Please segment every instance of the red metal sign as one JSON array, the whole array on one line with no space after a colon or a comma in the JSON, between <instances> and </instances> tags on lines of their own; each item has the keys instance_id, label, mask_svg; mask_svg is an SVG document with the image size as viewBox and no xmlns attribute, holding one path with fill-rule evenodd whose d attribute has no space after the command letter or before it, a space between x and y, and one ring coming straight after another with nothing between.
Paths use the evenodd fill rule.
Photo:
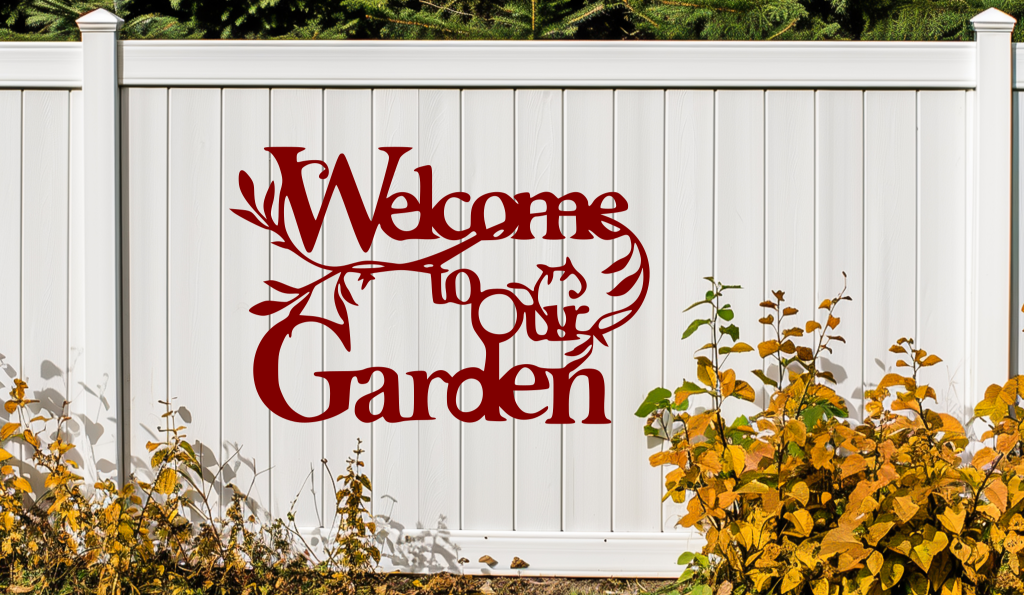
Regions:
<instances>
[{"instance_id":1,"label":"red metal sign","mask_svg":"<svg viewBox=\"0 0 1024 595\"><path fill-rule=\"evenodd\" d=\"M382 147L389 160L372 215L366 210L345 155L339 155L332 170L323 160L299 160L300 147L267 147L281 173L280 189L271 181L261 206L257 204L253 180L243 171L239 172L239 187L250 209L231 209L235 214L272 234L274 246L293 253L318 271L318 277L300 288L269 280L265 283L288 298L283 301L265 301L250 308L252 313L264 317L288 309L287 315L274 324L259 343L252 367L256 388L264 404L279 417L296 422L317 422L349 410L353 380L368 387L374 374L383 379L378 388L356 399L353 409L358 420L395 422L431 419L427 398L428 386L435 381L446 383L448 411L460 421L533 419L545 414L549 407L533 412L523 411L516 401L516 391L552 390L549 424L575 423L569 414L570 386L579 378L587 379L589 413L582 424L611 423L604 413L605 381L600 371L583 367L598 343L607 346L609 334L629 321L641 307L649 286L649 261L639 238L613 216L628 209L626 198L612 191L590 200L578 191L559 196L549 192L508 194L494 191L475 197L455 191L434 202L431 166L416 167L420 186L419 195L389 191L401 158L411 147ZM470 309L472 330L485 347L484 368L468 367L453 374L443 371L406 371L414 386L414 410L409 417L399 411L399 372L382 366L350 371L326 371L315 373L329 382L329 405L321 414L309 417L297 413L285 399L279 379L279 355L286 338L301 324L322 324L351 352L348 307L356 305L349 283L355 282L363 288L377 277L400 270L429 276L434 304L453 304ZM608 295L631 301L580 326L581 315L590 313L588 307L542 305L539 296L542 286L555 281L569 283L568 298L578 300L587 290L587 281L568 258L559 266L538 265L539 272L533 287L512 281L500 288L483 288L475 271L454 267L458 256L482 242L529 240L563 241L567 240L626 241L629 250L601 272L620 276ZM444 239L458 243L410 262L386 262L371 259L337 265L321 263L311 256L335 192L340 197L361 250L368 253L378 230L396 241ZM565 354L571 360L559 369L521 363L503 371L499 367L499 347L522 331L532 340L574 343ZM515 307L512 329L495 334L482 325L480 311L486 299L503 296ZM303 313L312 294L321 284L333 285L333 302L341 322ZM302 177L303 168L320 166L319 178L330 180L315 216ZM473 379L483 387L481 405L467 412L459 408L459 387ZM469 222L463 229L454 229L445 218L446 203L455 200L469 205ZM414 229L404 230L395 223L395 216L411 213L419 217ZM503 212L500 222L486 222L484 209L496 200ZM298 243L291 237L284 221L289 210L299 233ZM566 237L562 230L562 221L572 219L575 231ZM532 230L534 219L542 220L543 235L538 238ZM517 377L524 369L532 374L532 382L520 383ZM371 402L380 397L379 412L372 411Z\"/></svg>"}]
</instances>

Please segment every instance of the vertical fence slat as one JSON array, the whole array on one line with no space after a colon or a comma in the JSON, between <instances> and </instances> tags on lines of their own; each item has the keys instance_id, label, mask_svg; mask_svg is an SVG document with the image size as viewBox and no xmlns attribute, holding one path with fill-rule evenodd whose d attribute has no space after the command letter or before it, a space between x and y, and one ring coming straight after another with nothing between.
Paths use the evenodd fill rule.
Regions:
<instances>
[{"instance_id":1,"label":"vertical fence slat","mask_svg":"<svg viewBox=\"0 0 1024 595\"><path fill-rule=\"evenodd\" d=\"M797 308L800 313L787 319L786 328L803 325L806 320L815 317L814 221L814 91L766 91L765 101L765 289L769 291L780 290L785 292L786 305ZM752 332L757 321L744 321L744 326ZM797 344L811 344L809 336ZM830 274L839 277L839 271Z\"/></svg>"},{"instance_id":2,"label":"vertical fence slat","mask_svg":"<svg viewBox=\"0 0 1024 595\"><path fill-rule=\"evenodd\" d=\"M942 358L944 362L921 371L921 380L933 386L937 393L938 407L961 419L968 417L963 410L966 337L965 318L967 277L966 272L967 249L964 220L967 199L964 171L966 157L965 120L965 93L961 91L921 91L918 96L918 258L917 331L921 347Z\"/></svg>"},{"instance_id":3,"label":"vertical fence slat","mask_svg":"<svg viewBox=\"0 0 1024 595\"><path fill-rule=\"evenodd\" d=\"M709 284L703 278L713 274L714 218L714 92L709 90L678 91L672 89L666 93L665 222L664 387L672 391L686 379L693 381L695 372L694 353L706 342L705 338L693 335L682 341L681 337L690 320L702 316L697 312L682 312L691 304L703 299ZM675 523L686 513L685 506L668 499L663 506L663 531L683 530ZM672 469L666 466L664 474Z\"/></svg>"},{"instance_id":4,"label":"vertical fence slat","mask_svg":"<svg viewBox=\"0 0 1024 595\"><path fill-rule=\"evenodd\" d=\"M1011 179L1013 214L1013 233L1011 239L1011 251L1015 257L1011 262L1011 277L1014 282L1011 288L1011 329L1013 336L1011 343L1011 373L1019 374L1024 372L1024 346L1019 335L1024 336L1020 331L1024 325L1024 313L1020 310L1018 305L1024 304L1024 258L1021 258L1024 223L1024 212L1021 201L1024 194L1024 176L1024 153L1021 149L1024 138L1024 92L1015 89L1012 93L1012 153L1013 157ZM968 201L968 214L973 206L974 187L973 176L973 110L976 109L975 92L970 90L965 93L966 112L967 116L965 120L967 153L967 161L964 167ZM967 225L966 236L968 246L973 246L971 225ZM969 279L972 273L971 268L973 263L969 259L966 264ZM971 350L968 344L967 355L969 367L971 360ZM972 385L969 373L966 378L969 390ZM968 308L971 302L968 295Z\"/></svg>"},{"instance_id":5,"label":"vertical fence slat","mask_svg":"<svg viewBox=\"0 0 1024 595\"><path fill-rule=\"evenodd\" d=\"M365 208L370 212L372 201L372 155L377 152L372 142L372 92L368 89L333 89L324 91L324 159L332 169L339 153L346 156ZM359 371L371 366L372 322L371 318L373 282L362 289L355 276L348 276L347 282L357 306L348 305L347 314L350 327L351 351L346 350L339 340L325 332L325 370ZM331 522L335 505L332 495L335 478L343 473L347 459L352 457L358 438L362 440L364 470L372 479L371 458L373 454L371 439L371 425L357 421L351 408L347 412L324 422L324 452L332 477L325 474L323 479L325 523ZM330 265L339 265L369 259L370 253L361 251L338 195L334 195L325 221L323 238L325 261ZM325 318L341 322L332 299L326 299ZM360 396L369 390L366 386L361 393L354 382L352 395ZM333 285L325 289L325 299L333 289Z\"/></svg>"},{"instance_id":6,"label":"vertical fence slat","mask_svg":"<svg viewBox=\"0 0 1024 595\"><path fill-rule=\"evenodd\" d=\"M587 384L581 381L570 389L570 415L577 422L564 428L564 531L611 531L612 472L611 461L611 425L580 424L589 413ZM565 90L564 95L564 192L582 192L591 201L613 188L613 92L609 90ZM604 313L612 311L612 299L608 294L612 287L610 276L599 274L613 259L612 243L598 240L569 240L565 242L566 255L580 271L595 271L599 273L587 275L588 290L575 302L578 308L588 307L590 312L580 317L580 328L589 327ZM605 413L611 420L612 347L597 346L585 365L600 372L606 384ZM574 222L569 222L565 236L575 231ZM565 295L566 304L571 299Z\"/></svg>"},{"instance_id":7,"label":"vertical fence slat","mask_svg":"<svg viewBox=\"0 0 1024 595\"><path fill-rule=\"evenodd\" d=\"M321 425L291 422L276 416L271 416L272 515L282 517L294 506L296 522L305 528L320 525L323 447ZM312 374L322 370L323 329L318 324L299 325L285 342L280 355L281 386L285 388L284 396L295 411L306 416L317 415L324 410L325 382ZM271 146L293 146L306 149L298 155L301 160L321 159L323 126L322 91L311 89L272 89L271 94ZM271 279L300 288L318 278L318 271L295 255L275 246L271 251ZM302 170L304 186L313 212L319 212L323 184L319 177L320 168L314 165ZM323 311L323 287L316 289L303 311L319 317ZM313 259L322 262L324 237L321 233L311 252ZM286 214L289 235L298 242L299 235L293 217ZM271 178L280 189L281 175L276 162L271 165ZM271 325L277 322L288 313L288 309L271 316Z\"/></svg>"},{"instance_id":8,"label":"vertical fence slat","mask_svg":"<svg viewBox=\"0 0 1024 595\"><path fill-rule=\"evenodd\" d=\"M614 333L612 399L613 441L613 531L660 531L662 524L660 508L649 504L658 501L662 492L661 471L648 465L647 460L653 450L662 448L659 441L645 437L642 430L645 421L632 414L648 391L661 384L662 376L663 317L662 313L664 262L664 91L625 91L615 92L614 187L628 201L629 209L615 216L638 236L649 258L650 282L645 301L634 317ZM625 295L614 298L614 309L623 308L635 300L641 288L637 285ZM615 258L625 257L629 248L623 237L615 242ZM631 264L623 271L615 274L613 283L618 283L635 271L635 264Z\"/></svg>"},{"instance_id":9,"label":"vertical fence slat","mask_svg":"<svg viewBox=\"0 0 1024 595\"><path fill-rule=\"evenodd\" d=\"M716 194L715 217L715 276L717 281L730 285L741 285L743 289L733 290L726 294L735 314L734 322L741 328L740 339L754 347L756 351L731 355L728 366L738 371L754 370L762 365L755 348L763 336L757 321L763 314L759 304L767 294L764 277L764 91L720 91L716 93L715 130L716 134L715 155ZM708 338L706 330L695 334Z\"/></svg>"},{"instance_id":10,"label":"vertical fence slat","mask_svg":"<svg viewBox=\"0 0 1024 595\"><path fill-rule=\"evenodd\" d=\"M896 355L888 352L888 348L903 336L909 338L915 336L916 298L916 143L916 91L867 91L865 95L865 183L864 260L865 274L864 333L865 383L876 384L895 365Z\"/></svg>"},{"instance_id":11,"label":"vertical fence slat","mask_svg":"<svg viewBox=\"0 0 1024 595\"><path fill-rule=\"evenodd\" d=\"M23 228L22 249L22 376L29 385L31 397L40 401L32 411L60 412L67 396L68 306L68 198L69 91L24 91L24 109L22 222ZM26 467L38 495L42 486L42 477Z\"/></svg>"},{"instance_id":12,"label":"vertical fence slat","mask_svg":"<svg viewBox=\"0 0 1024 595\"><path fill-rule=\"evenodd\" d=\"M408 333L418 330L419 308L414 298L418 293L418 272L396 271L378 275L373 282L373 367L386 367L397 373L402 416L410 416L413 410L413 382L406 372L418 369L418 343L408 339ZM373 454L375 514L406 526L415 526L418 519L418 423L375 422L373 433ZM388 193L407 192L417 196L419 185L414 169L418 164L418 90L398 89L394 90L375 90L373 94L373 197L376 202L388 164L388 155L376 149L383 147L411 147L399 162ZM404 263L415 261L419 253L417 241L399 241L379 232L373 241L373 258L379 262ZM411 215L396 217L396 224L404 229L412 229ZM383 398L376 398L373 410L379 412ZM374 390L381 388L381 380L374 379Z\"/></svg>"},{"instance_id":13,"label":"vertical fence slat","mask_svg":"<svg viewBox=\"0 0 1024 595\"><path fill-rule=\"evenodd\" d=\"M827 355L825 369L832 372L837 381L836 390L847 402L851 419L862 420L863 402L862 374L863 368L863 329L862 314L864 306L863 277L863 218L864 206L863 183L863 91L818 91L817 95L816 118L816 288L815 305L838 294L844 283L842 273L846 273L847 293L853 300L844 303L837 312L841 320L839 335L845 338L846 344L834 343L834 353Z\"/></svg>"},{"instance_id":14,"label":"vertical fence slat","mask_svg":"<svg viewBox=\"0 0 1024 595\"><path fill-rule=\"evenodd\" d=\"M447 410L447 385L435 380L429 387L430 414L435 420L419 422L419 519L427 529L459 529L461 504L460 463L461 434L459 422ZM461 189L461 145L460 130L461 110L460 91L455 89L424 89L419 91L419 165L430 165L432 171L434 201ZM426 275L418 275L418 299L421 313L418 330L419 369L428 373L441 370L454 374L459 371L461 334L460 308L452 304L434 305L430 281ZM453 245L456 241L439 239L420 242L420 255L433 254ZM446 219L455 230L461 227L461 202L453 200L446 204ZM457 269L461 260L457 257L444 266L451 271Z\"/></svg>"},{"instance_id":15,"label":"vertical fence slat","mask_svg":"<svg viewBox=\"0 0 1024 595\"><path fill-rule=\"evenodd\" d=\"M239 173L244 170L254 184L254 197L260 206L269 183L270 155L264 149L269 143L269 89L224 89L222 99L223 148L222 153L222 189L223 205L222 276L223 294L221 308L223 323L222 359L223 436L220 455L225 463L230 459L224 476L223 497L228 500L232 495L229 483L252 496L252 503L269 503L270 488L267 470L270 464L270 413L259 398L253 380L253 361L258 344L269 328L268 318L253 315L248 309L270 298L270 289L262 282L270 278L270 258L269 233L236 216L230 209L250 210L239 188Z\"/></svg>"},{"instance_id":16,"label":"vertical fence slat","mask_svg":"<svg viewBox=\"0 0 1024 595\"><path fill-rule=\"evenodd\" d=\"M86 232L84 190L84 98L82 90L72 90L70 94L69 180L68 279L68 395L69 401L68 414L76 422L67 426L69 441L74 444L84 446L68 452L68 456L84 469L92 459L90 449L84 447L89 442L84 419L88 412L88 394L81 385L86 379L83 366L79 366L86 342L86 326L88 315L85 305L88 288L84 250ZM131 465L130 458L124 464ZM122 208L122 218L125 212Z\"/></svg>"},{"instance_id":17,"label":"vertical fence slat","mask_svg":"<svg viewBox=\"0 0 1024 595\"><path fill-rule=\"evenodd\" d=\"M514 528L513 473L513 425L507 417L503 422L481 420L463 425L463 529L510 530ZM514 96L512 90L467 90L463 92L463 190L475 198L490 192L514 193ZM478 244L463 254L463 267L477 273L482 290L504 288L514 275L513 241L491 241ZM472 328L469 306L462 308L463 348L462 368L473 367L483 369L485 365L484 349ZM503 332L509 328L513 317L511 307L487 304L480 316L483 325L493 332ZM466 382L461 389L461 407L463 411L474 411L481 403L482 394L478 382ZM513 346L510 340L500 345L500 371L509 370L513 359ZM486 204L485 217L489 221L497 221L502 208L495 199ZM470 221L471 206L463 206L463 222ZM463 292L468 289L468 282L462 277Z\"/></svg>"},{"instance_id":18,"label":"vertical fence slat","mask_svg":"<svg viewBox=\"0 0 1024 595\"><path fill-rule=\"evenodd\" d=\"M168 377L168 247L168 90L164 88L133 88L125 90L122 110L124 141L122 145L123 199L127 209L128 245L129 255L127 272L130 380L128 386L131 431L131 454L133 469L144 477L150 477L150 455L145 443L163 441L166 435L158 429L168 425L161 416L166 410L161 401L167 401Z\"/></svg>"},{"instance_id":19,"label":"vertical fence slat","mask_svg":"<svg viewBox=\"0 0 1024 595\"><path fill-rule=\"evenodd\" d=\"M549 411L536 419L515 421L515 480L516 530L561 530L561 481L562 463L561 426L545 423L551 413L553 392L549 389L517 393L517 402L524 411L533 413L547 407ZM562 92L557 90L521 90L516 92L516 192L534 195L544 192L560 193L562 183ZM559 266L563 264L562 242L542 239L547 221L542 218L531 219L531 228L536 239L515 241L515 280L532 288L540 272L536 265ZM515 336L515 364L535 364L547 368L560 368L564 343L552 341L536 342L529 339L524 330ZM557 280L541 293L543 304L562 307L562 297Z\"/></svg>"},{"instance_id":20,"label":"vertical fence slat","mask_svg":"<svg viewBox=\"0 0 1024 595\"><path fill-rule=\"evenodd\" d=\"M220 89L171 89L169 94L167 291L168 315L168 393L172 409L180 412L179 420L187 423L186 435L191 442L201 441L203 448L196 450L207 481L220 463L221 418L220 305L221 294L220 239L222 213L220 160L221 152ZM218 493L214 489L211 494L215 512L219 504ZM162 419L161 424L171 423L171 419Z\"/></svg>"},{"instance_id":21,"label":"vertical fence slat","mask_svg":"<svg viewBox=\"0 0 1024 595\"><path fill-rule=\"evenodd\" d=\"M13 379L23 374L21 359L21 337L22 217L21 185L22 181L22 90L0 90L0 220L8 222L4 233L0 234L0 268L3 272L8 291L0 292L0 354L4 358L0 363L0 384L5 392L13 385ZM21 460L20 446L11 443L11 452ZM11 416L4 409L0 414L0 421L6 423Z\"/></svg>"}]
</instances>

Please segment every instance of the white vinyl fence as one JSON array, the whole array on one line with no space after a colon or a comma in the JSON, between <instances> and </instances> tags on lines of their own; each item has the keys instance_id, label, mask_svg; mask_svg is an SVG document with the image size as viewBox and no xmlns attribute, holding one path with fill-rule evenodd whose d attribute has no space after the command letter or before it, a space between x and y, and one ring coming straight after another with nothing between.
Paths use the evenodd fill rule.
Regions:
<instances>
[{"instance_id":1,"label":"white vinyl fence","mask_svg":"<svg viewBox=\"0 0 1024 595\"><path fill-rule=\"evenodd\" d=\"M336 476L360 437L374 485L373 511L387 528L385 568L411 571L458 570L461 556L469 573L509 573L514 555L531 564L522 574L674 576L679 552L700 547L700 536L674 526L680 507L661 503L663 473L646 462L659 443L646 439L634 411L649 389L680 385L703 338L678 339L690 317L681 310L704 295L707 274L744 287L730 296L744 340L757 344L761 299L777 288L805 315L846 285L853 300L840 312L845 339L830 362L855 419L861 415L861 395L895 363L886 348L903 335L945 359L929 373L944 409L966 418L983 387L1019 369L1019 231L1017 138L1022 127L1015 88L1024 88L1024 69L1011 70L1011 19L992 9L976 18L977 41L956 43L612 42L381 42L117 41L117 20L101 10L82 18L83 43L0 43L0 351L6 371L24 376L42 403L55 407L68 398L82 459L91 478L145 470L147 441L160 438L166 399L179 411L211 472L227 464L219 492L252 485L257 510L280 517L292 507L313 540L332 517L332 484L321 458ZM651 260L651 285L642 309L587 361L606 377L608 425L580 424L587 408L582 389L574 389L570 425L544 424L545 420L461 423L448 414L441 385L430 391L431 421L363 424L349 412L321 423L297 424L272 415L260 400L252 382L254 351L273 320L248 313L250 307L273 296L264 279L305 285L316 273L270 244L270 235L229 212L245 206L237 179L242 169L254 180L257 198L281 175L264 146L303 146L302 158L333 162L345 153L364 200L376 198L388 159L379 147L408 146L391 189L418 192L415 166L432 165L435 197L452 192L581 192L590 199L614 189L630 202L618 219L638 234ZM284 392L299 413L317 415L327 403L326 385L312 372L386 366L398 371L454 371L481 364L482 352L463 308L432 303L427 277L399 273L380 276L354 295L351 352L320 329L300 327L281 353ZM561 264L566 257L594 273L586 303L597 316L618 304L606 294L624 273L599 274L623 252L613 241L495 241L461 257L488 288L535 279L537 263ZM341 204L335 201L313 255L333 264L362 258ZM503 346L502 362L561 366L564 348L522 338ZM372 257L407 260L437 249L437 240L394 242L378 234ZM550 392L524 394L519 403L529 411L550 404ZM306 306L310 312L333 312L329 290ZM327 184L306 169L307 192L319 198ZM736 370L753 369L759 360L736 358ZM476 561L485 554L499 561L493 569ZM463 409L480 396L466 389ZM403 383L403 409L412 405Z\"/></svg>"}]
</instances>

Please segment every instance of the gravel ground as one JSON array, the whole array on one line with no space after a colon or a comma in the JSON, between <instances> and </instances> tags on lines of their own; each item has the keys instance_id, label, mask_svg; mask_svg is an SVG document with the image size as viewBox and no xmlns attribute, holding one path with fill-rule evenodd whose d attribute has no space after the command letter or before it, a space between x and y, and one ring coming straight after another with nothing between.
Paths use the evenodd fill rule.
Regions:
<instances>
[{"instance_id":1,"label":"gravel ground","mask_svg":"<svg viewBox=\"0 0 1024 595\"><path fill-rule=\"evenodd\" d=\"M408 575L387 575L380 586L376 587L376 595L402 594L407 595L439 595L443 594L460 595L480 594L485 595L642 595L665 591L673 584L673 580L596 578L532 578L457 576L444 573L430 576Z\"/></svg>"}]
</instances>

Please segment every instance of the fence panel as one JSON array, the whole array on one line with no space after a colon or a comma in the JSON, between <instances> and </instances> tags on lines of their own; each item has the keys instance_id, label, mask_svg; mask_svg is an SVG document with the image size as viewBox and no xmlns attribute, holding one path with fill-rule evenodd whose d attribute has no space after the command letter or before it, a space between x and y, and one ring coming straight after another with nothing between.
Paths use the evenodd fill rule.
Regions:
<instances>
[{"instance_id":1,"label":"fence panel","mask_svg":"<svg viewBox=\"0 0 1024 595\"><path fill-rule=\"evenodd\" d=\"M646 465L647 457L662 444L644 437L633 412L645 392L661 383L672 388L693 375L687 360L704 338L678 339L689 318L680 311L702 295L704 275L745 286L732 296L742 339L756 344L762 337L759 302L768 290L781 289L804 316L846 284L853 301L840 311L846 345L838 344L831 363L857 418L862 408L862 373L875 382L892 369L886 350L896 338L922 333L949 364L938 379L944 406L963 413L965 241L963 231L965 192L967 106L964 91L442 90L420 89L338 90L205 90L203 111L215 132L218 105L224 114L222 154L204 156L204 162L224 164L216 189L195 212L221 204L222 230L206 229L220 248L221 296L208 295L225 315L222 348L224 388L218 400L203 396L203 416L225 408L221 457L239 453L230 467L234 483L261 470L267 448L273 453L267 483L270 513L283 514L294 502L298 520L312 532L332 519L331 480L317 464L324 456L336 475L358 436L371 437L366 450L375 486L374 510L398 537L420 530L446 531L453 542L477 534L629 533L691 536L674 525L683 507L649 505L663 494L663 473ZM436 198L459 188L475 196L488 192L584 191L590 199L613 186L631 206L617 218L638 233L651 260L652 284L639 317L614 333L611 348L594 356L609 382L610 427L577 424L561 427L534 421L458 423L447 413L441 382L429 402L432 421L363 425L349 414L304 426L263 414L245 368L264 326L242 308L264 298L260 274L271 257L270 277L294 285L312 281L310 266L279 260L264 231L237 223L227 209L243 207L236 183L239 168L261 177L256 194L265 190L267 157L237 139L257 144L261 129L247 122L269 122L272 145L306 146L305 158L346 156L357 180L373 180L375 202L388 164L381 146L409 146L389 191L420 192L414 166L434 166ZM356 299L351 353L313 331L290 338L281 366L294 376L282 381L296 408L308 415L321 411L327 395L310 374L322 357L325 370L374 365L401 371L455 369L460 349L463 367L484 364L467 306L453 314L451 306L431 303L429 284L412 273L379 274ZM530 281L536 264L561 263L562 251L580 268L601 270L629 249L600 242L527 240L520 245L495 241L466 253L460 266L477 271L485 288ZM332 263L361 257L340 204L331 204L321 249ZM398 242L379 237L371 249L374 261L400 262L436 252L437 241ZM500 356L504 365L547 362L557 354L521 341ZM607 280L596 274L587 303L596 314L614 307L606 294L628 271ZM401 567L445 567L393 543ZM464 387L461 410L472 410L481 401L477 385ZM578 423L586 413L583 386L574 388L573 412ZM519 403L528 412L550 405L549 397L532 394ZM188 336L188 317L172 313L170 333ZM506 329L510 313L494 307L487 322ZM401 385L403 415L412 414L412 383ZM160 163L152 177L130 161L128 179L159 179ZM325 182L311 175L305 184L310 195L323 192ZM187 226L170 243L184 255ZM147 202L129 188L129 210ZM307 311L330 313L329 297ZM355 396L383 387L377 377ZM760 361L733 359L739 371ZM146 90L131 88L128 111L136 94ZM632 297L615 298L619 308Z\"/></svg>"},{"instance_id":2,"label":"fence panel","mask_svg":"<svg viewBox=\"0 0 1024 595\"><path fill-rule=\"evenodd\" d=\"M675 525L685 506L661 499L665 474L646 460L665 445L645 437L633 412L647 391L660 384L671 390L693 375L690 357L705 338L679 339L709 276L744 286L730 295L744 342L762 340L760 301L779 288L804 319L845 284L853 301L841 307L843 343L828 358L855 420L862 416L864 395L895 363L886 348L901 336L913 336L945 362L928 372L943 409L967 418L985 373L998 368L999 346L985 341L999 332L973 312L1000 300L985 293L986 279L996 274L983 255L1009 249L982 225L1004 206L979 179L990 171L977 157L993 126L981 117L975 44L639 44L595 70L610 46L478 45L494 62L485 73L445 45L390 45L283 43L275 60L259 42L220 45L125 42L120 83L121 253L109 255L85 223L97 196L87 180L86 94L75 87L86 74L68 65L89 55L81 46L41 47L40 73L18 65L31 50L12 46L0 66L0 218L9 224L0 240L0 264L16 290L0 293L0 350L11 373L23 374L49 406L68 398L90 477L147 467L146 442L162 438L167 399L197 439L214 507L234 489L251 490L254 511L280 517L293 508L302 529L319 538L334 519L333 483L359 437L374 485L373 512L387 529L385 567L409 571L456 570L461 556L467 572L507 573L513 555L531 563L525 573L672 575L678 551L700 547L699 535ZM302 425L273 416L260 401L251 378L255 348L274 321L248 312L258 302L282 297L264 279L300 286L315 280L316 268L271 244L271 236L229 212L243 207L238 171L248 172L259 200L272 180L280 190L283 178L267 147L302 146L301 159L348 160L365 209L377 209L389 159L380 147L407 146L388 191L422 195L417 167L431 165L434 202L448 194L581 192L591 199L615 189L630 203L615 219L637 233L649 257L651 278L643 308L586 362L605 376L607 425L579 423L591 412L587 379L574 383L569 404L573 425L545 424L550 412L531 420L462 422L451 416L445 382L430 381L425 404L434 420L364 424L350 411L326 421ZM292 408L307 416L324 411L330 394L318 371L393 368L398 374L400 414L410 416L416 403L412 370L449 372L488 364L557 367L567 361L563 344L514 339L484 351L468 306L434 303L429 276L397 270L351 286L355 304L348 307L352 350L314 324L301 325L284 344L281 381ZM631 249L624 241L543 240L544 220L530 224L537 239L486 241L445 265L475 271L484 290L535 282L538 264L557 266L568 260L587 277L588 291L574 299L573 282L543 284L544 298L561 312L586 305L583 323L631 303L640 289L609 295L634 269L602 273ZM109 256L121 265L125 403L109 402L101 378L118 383L118 372L79 367L90 341L91 268ZM396 241L379 232L369 252L360 247L337 194L310 257L321 263L412 261L454 244L451 240ZM481 308L483 325L505 331L514 319L508 300L493 299ZM316 291L305 312L338 320L331 287ZM472 223L475 203L450 200L445 217L457 230ZM551 391L520 391L516 402L527 413L554 406ZM302 173L314 213L328 184L315 165ZM469 380L453 403L470 412L482 401L481 385ZM353 382L353 400L389 386L379 370L366 383ZM762 364L753 353L729 361L741 374ZM489 224L504 216L499 200L489 200L482 214ZM419 69L383 68L384 61L415 57ZM115 435L125 441L119 462L108 454ZM484 553L500 561L494 569L476 561ZM403 215L396 224L410 230L415 216ZM465 296L471 280L462 274L458 291Z\"/></svg>"}]
</instances>

